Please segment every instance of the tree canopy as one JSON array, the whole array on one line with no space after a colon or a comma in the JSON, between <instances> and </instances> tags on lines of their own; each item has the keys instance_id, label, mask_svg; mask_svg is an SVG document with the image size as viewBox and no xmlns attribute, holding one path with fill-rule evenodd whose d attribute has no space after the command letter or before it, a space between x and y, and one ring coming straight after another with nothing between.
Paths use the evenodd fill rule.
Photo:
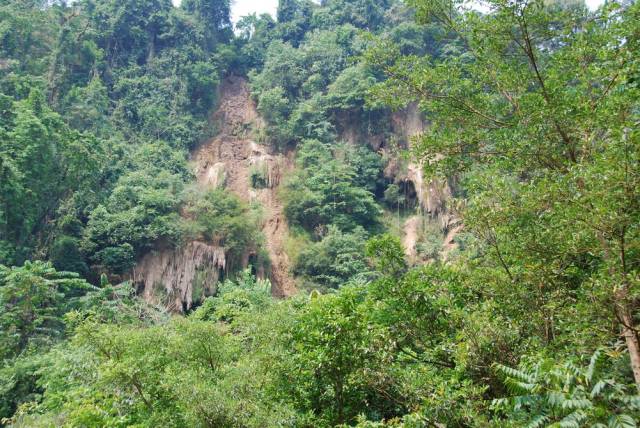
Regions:
<instances>
[{"instance_id":1,"label":"tree canopy","mask_svg":"<svg viewBox=\"0 0 640 428\"><path fill-rule=\"evenodd\" d=\"M640 409L640 2L611 0L591 11L583 1L491 0L471 3L460 0L279 0L277 16L249 14L232 26L229 0L185 0L177 7L169 0L0 0L0 425L15 427L508 427L637 427ZM174 292L194 295L194 288L213 290L176 314L135 283L136 269L154 254L161 261L152 267L197 279ZM246 171L223 171L220 186L195 184L200 143L207 140L235 161L254 161ZM241 117L257 115L237 139L235 117L214 113L230 83L238 80L250 90L249 106L232 105ZM225 254L213 267L188 259L189 273L169 255L196 243ZM284 299L272 297L271 271L285 266L298 291ZM251 262L282 250L280 266ZM226 175L247 184L247 195L237 195ZM219 173L215 160L205 166Z\"/></svg>"}]
</instances>

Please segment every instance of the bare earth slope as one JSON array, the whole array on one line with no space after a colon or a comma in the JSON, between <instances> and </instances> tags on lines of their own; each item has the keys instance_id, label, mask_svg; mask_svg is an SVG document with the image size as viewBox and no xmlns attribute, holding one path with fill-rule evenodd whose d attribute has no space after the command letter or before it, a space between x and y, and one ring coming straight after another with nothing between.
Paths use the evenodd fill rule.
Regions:
<instances>
[{"instance_id":1,"label":"bare earth slope","mask_svg":"<svg viewBox=\"0 0 640 428\"><path fill-rule=\"evenodd\" d=\"M220 132L215 138L199 147L192 155L198 182L201 186L216 187L222 186L231 191L247 202L259 202L264 208L264 220L262 230L265 236L265 244L271 263L271 271L269 276L273 286L272 291L275 296L289 296L295 292L295 284L289 272L290 262L284 250L284 242L288 229L281 202L277 194L282 177L293 165L293 152L287 155L271 153L269 148L252 140L253 131L261 126L261 122L250 94L246 81L242 78L233 76L226 79L221 86L219 107L213 118L218 125ZM251 181L252 172L260 174L264 182L253 188Z\"/></svg>"},{"instance_id":2,"label":"bare earth slope","mask_svg":"<svg viewBox=\"0 0 640 428\"><path fill-rule=\"evenodd\" d=\"M278 198L277 193L283 174L292 167L292 152L288 156L270 153L268 148L255 142L252 138L253 132L262 125L244 78L230 77L223 82L220 89L220 104L213 118L219 130L218 135L195 150L191 155L199 186L211 188L223 187L234 193L247 202L257 202L263 207L264 217L262 228L265 238L265 245L271 265L268 275L272 283L273 296L286 297L296 292L295 284L289 272L290 263L283 247L288 231L282 204ZM217 244L211 242L191 241L178 248L157 248L141 258L130 274L140 294L148 301L165 305L171 311L182 312L191 308L194 302L216 292L216 284L226 273L228 266L224 249ZM257 189L252 188L251 171L259 171L263 179ZM256 250L250 249L241 262L243 268L248 265L251 253ZM265 275L264 271L257 275Z\"/></svg>"}]
</instances>

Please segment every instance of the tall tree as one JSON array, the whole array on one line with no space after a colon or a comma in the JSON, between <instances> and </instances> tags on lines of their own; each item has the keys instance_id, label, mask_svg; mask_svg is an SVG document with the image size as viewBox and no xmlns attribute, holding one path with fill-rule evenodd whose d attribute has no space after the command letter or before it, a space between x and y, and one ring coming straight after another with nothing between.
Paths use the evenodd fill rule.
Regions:
<instances>
[{"instance_id":1,"label":"tall tree","mask_svg":"<svg viewBox=\"0 0 640 428\"><path fill-rule=\"evenodd\" d=\"M187 12L196 16L200 23L201 27L199 30L203 32L207 44L206 48L212 51L217 43L227 43L231 38L230 4L230 0L184 0L181 5Z\"/></svg>"},{"instance_id":2,"label":"tall tree","mask_svg":"<svg viewBox=\"0 0 640 428\"><path fill-rule=\"evenodd\" d=\"M397 55L397 49L385 41L367 57L391 78L376 93L394 105L416 99L434 122L415 149L433 171L465 173L471 197L465 215L466 226L485 242L490 259L503 270L504 287L522 291L511 293L536 314L544 341L552 344L567 322L577 330L601 334L608 341L619 333L626 343L633 375L640 389L640 348L637 317L640 262L640 156L638 64L640 5L613 1L591 15L583 4L529 0L483 2L490 12L484 15L462 7L464 2L441 0L413 0L420 21L436 20L458 37L446 57L439 59ZM619 332L606 331L607 322L616 322ZM563 305L576 305L583 309L569 313ZM592 332L584 329L584 317L590 318ZM595 308L608 308L609 319Z\"/></svg>"},{"instance_id":3,"label":"tall tree","mask_svg":"<svg viewBox=\"0 0 640 428\"><path fill-rule=\"evenodd\" d=\"M21 267L8 268L0 264L0 324L1 328L0 341L2 348L0 358L10 358L18 354L30 343L46 342L60 335L64 328L62 317L66 311L72 308L78 297L93 287L75 274L67 272L57 272L49 263L37 262L27 262Z\"/></svg>"}]
</instances>

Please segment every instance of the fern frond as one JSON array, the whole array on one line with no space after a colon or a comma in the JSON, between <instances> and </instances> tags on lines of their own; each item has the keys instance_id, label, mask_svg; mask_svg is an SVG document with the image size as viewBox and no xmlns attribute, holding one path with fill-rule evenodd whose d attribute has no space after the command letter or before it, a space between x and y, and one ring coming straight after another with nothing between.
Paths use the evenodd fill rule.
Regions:
<instances>
[{"instance_id":1,"label":"fern frond","mask_svg":"<svg viewBox=\"0 0 640 428\"><path fill-rule=\"evenodd\" d=\"M606 387L607 386L607 382L603 380L600 380L595 384L590 393L591 398L594 398L599 396Z\"/></svg>"},{"instance_id":2,"label":"fern frond","mask_svg":"<svg viewBox=\"0 0 640 428\"><path fill-rule=\"evenodd\" d=\"M564 394L558 392L552 391L553 392L549 392L546 396L546 400L547 402L550 406L559 408L563 406L562 405L566 400L566 398Z\"/></svg>"},{"instance_id":3,"label":"fern frond","mask_svg":"<svg viewBox=\"0 0 640 428\"><path fill-rule=\"evenodd\" d=\"M609 418L608 423L608 428L637 428L637 425L634 419L628 415L622 414L620 415L615 415Z\"/></svg>"},{"instance_id":4,"label":"fern frond","mask_svg":"<svg viewBox=\"0 0 640 428\"><path fill-rule=\"evenodd\" d=\"M545 423L549 420L548 416L544 415L538 415L540 416L536 416L532 421L531 420L527 426L527 428L538 428L543 427Z\"/></svg>"},{"instance_id":5,"label":"fern frond","mask_svg":"<svg viewBox=\"0 0 640 428\"><path fill-rule=\"evenodd\" d=\"M532 384L536 382L536 378L529 373L524 371L516 369L506 366L500 364L496 364L495 366L497 370L506 376L512 378L516 379L522 382Z\"/></svg>"},{"instance_id":6,"label":"fern frond","mask_svg":"<svg viewBox=\"0 0 640 428\"><path fill-rule=\"evenodd\" d=\"M586 399L567 399L569 400L565 400L562 404L562 408L565 409L573 410L578 409L587 409L592 407L593 406L592 402Z\"/></svg>"},{"instance_id":7,"label":"fern frond","mask_svg":"<svg viewBox=\"0 0 640 428\"><path fill-rule=\"evenodd\" d=\"M600 348L593 353L590 360L590 363L586 371L585 376L586 379L589 384L591 383L598 367L603 360L607 357Z\"/></svg>"},{"instance_id":8,"label":"fern frond","mask_svg":"<svg viewBox=\"0 0 640 428\"><path fill-rule=\"evenodd\" d=\"M524 406L533 404L538 398L537 396L533 395L519 395L521 396L512 397L512 401L515 409L520 409Z\"/></svg>"},{"instance_id":9,"label":"fern frond","mask_svg":"<svg viewBox=\"0 0 640 428\"><path fill-rule=\"evenodd\" d=\"M634 396L626 396L622 397L622 400L627 406L628 407L633 410L640 410L640 395L636 395Z\"/></svg>"},{"instance_id":10,"label":"fern frond","mask_svg":"<svg viewBox=\"0 0 640 428\"><path fill-rule=\"evenodd\" d=\"M584 412L580 411L576 411L566 416L560 421L559 420L558 426L564 428L580 428L581 422L585 420L587 416Z\"/></svg>"},{"instance_id":11,"label":"fern frond","mask_svg":"<svg viewBox=\"0 0 640 428\"><path fill-rule=\"evenodd\" d=\"M525 383L513 378L507 378L504 382L510 392L515 393L529 393L533 392L536 388L537 384L533 383Z\"/></svg>"},{"instance_id":12,"label":"fern frond","mask_svg":"<svg viewBox=\"0 0 640 428\"><path fill-rule=\"evenodd\" d=\"M577 380L575 379L580 377L582 373L581 369L573 364L573 363L570 362L565 365L565 368L568 372L566 377L566 381L568 384L572 384L576 381Z\"/></svg>"}]
</instances>

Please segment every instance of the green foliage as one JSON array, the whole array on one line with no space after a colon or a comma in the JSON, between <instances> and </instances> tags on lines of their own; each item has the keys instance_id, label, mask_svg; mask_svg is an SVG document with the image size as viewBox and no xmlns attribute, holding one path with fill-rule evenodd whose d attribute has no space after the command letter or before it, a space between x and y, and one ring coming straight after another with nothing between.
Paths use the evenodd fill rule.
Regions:
<instances>
[{"instance_id":1,"label":"green foliage","mask_svg":"<svg viewBox=\"0 0 640 428\"><path fill-rule=\"evenodd\" d=\"M476 238L475 251L463 260L509 318L523 326L532 345L548 347L563 355L588 353L622 333L632 361L635 382L640 385L640 347L637 341L638 218L639 148L637 133L633 131L639 109L635 67L638 45L624 41L638 30L638 4L613 1L594 13L578 2L487 2L492 12L484 15L462 9L456 3L420 0L413 2L420 23L441 22L455 38L440 57L401 55L401 48L386 37L365 55L368 63L390 78L374 90L375 101L397 106L416 101L431 120L430 127L415 145L415 151L432 173L462 178L465 230ZM528 317L527 323L520 323L524 312Z\"/></svg>"},{"instance_id":2,"label":"green foliage","mask_svg":"<svg viewBox=\"0 0 640 428\"><path fill-rule=\"evenodd\" d=\"M258 164L251 167L249 180L250 178L251 187L255 189L260 189L269 187L268 168L267 164Z\"/></svg>"},{"instance_id":3,"label":"green foliage","mask_svg":"<svg viewBox=\"0 0 640 428\"><path fill-rule=\"evenodd\" d=\"M326 98L326 107L332 111L336 112L343 111L350 111L360 109L364 109L363 114L369 113L370 107L365 105L365 100L364 96L370 87L377 83L377 80L370 69L365 68L361 63L359 65L346 68L342 71L328 87Z\"/></svg>"},{"instance_id":4,"label":"green foliage","mask_svg":"<svg viewBox=\"0 0 640 428\"><path fill-rule=\"evenodd\" d=\"M76 238L68 236L62 236L54 242L51 251L50 260L55 268L60 271L65 271L76 272L81 275L86 275L88 271L88 267L84 261L80 248L80 241Z\"/></svg>"},{"instance_id":5,"label":"green foliage","mask_svg":"<svg viewBox=\"0 0 640 428\"><path fill-rule=\"evenodd\" d=\"M185 223L186 237L205 240L224 247L232 259L239 256L245 249L258 246L261 241L259 230L260 213L253 208L247 206L240 201L238 197L222 189L200 191L194 189L186 195L184 210L190 220Z\"/></svg>"},{"instance_id":6,"label":"green foliage","mask_svg":"<svg viewBox=\"0 0 640 428\"><path fill-rule=\"evenodd\" d=\"M290 221L310 231L333 224L341 230L348 231L360 226L371 229L376 227L381 210L376 203L370 189L378 179L380 172L376 167L377 160L367 156L370 162L358 162L361 151L356 152L355 163L350 162L351 149L346 146L340 146L334 151L327 145L315 140L307 140L300 149L297 160L298 168L287 184L286 202L285 211ZM344 159L335 159L334 155L338 155L339 151L344 151Z\"/></svg>"},{"instance_id":7,"label":"green foliage","mask_svg":"<svg viewBox=\"0 0 640 428\"><path fill-rule=\"evenodd\" d=\"M72 425L84 424L92 426L103 426L121 421L117 408L126 413L124 423L150 427L160 423L166 426L205 425L225 416L217 414L217 407L203 406L204 413L191 406L184 407L189 403L215 403L214 398L204 399L216 382L216 376L222 365L231 359L235 348L233 341L220 326L206 322L191 320L174 320L168 324L154 327L119 327L86 322L77 328L74 342L81 352L85 350L94 355L85 362L90 364L95 376L93 388L86 388L83 377L89 374L81 370L71 377L65 386L58 379L66 374L66 367L53 367L42 380L53 385L47 392L41 405L43 410L55 410L61 403L58 394L68 397L65 403L65 423Z\"/></svg>"},{"instance_id":8,"label":"green foliage","mask_svg":"<svg viewBox=\"0 0 640 428\"><path fill-rule=\"evenodd\" d=\"M330 0L325 3L326 8L323 12L330 17L332 25L340 25L345 23L349 23L359 28L374 31L385 25L385 12L390 7L393 2L386 0L381 1L369 0L346 1L342 0Z\"/></svg>"},{"instance_id":9,"label":"green foliage","mask_svg":"<svg viewBox=\"0 0 640 428\"><path fill-rule=\"evenodd\" d=\"M270 296L268 281L259 281L246 270L235 283L225 282L215 300L208 300L188 318L141 320L123 318L111 319L103 310L104 304L97 306L75 324L75 335L69 343L55 348L35 362L40 364L35 371L37 385L44 389L42 396L24 397L33 401L22 406L11 421L17 426L46 426L53 419L60 425L103 426L113 424L144 426L234 426L294 426L296 418L288 407L264 396L264 391L256 384L268 380L254 355L240 351L258 340L265 349L273 349L273 342L262 340L261 335L274 326L270 324L250 327L254 320L273 314L274 302ZM116 298L117 310L108 314L126 313L126 290L117 291L111 288L110 293L117 293L125 299ZM227 324L215 323L214 319L224 319L232 324L235 331L244 331L254 339L243 343L241 335L232 335Z\"/></svg>"},{"instance_id":10,"label":"green foliage","mask_svg":"<svg viewBox=\"0 0 640 428\"><path fill-rule=\"evenodd\" d=\"M438 224L428 221L423 221L420 228L419 235L416 245L416 252L422 257L429 260L439 260L443 246L442 229Z\"/></svg>"},{"instance_id":11,"label":"green foliage","mask_svg":"<svg viewBox=\"0 0 640 428\"><path fill-rule=\"evenodd\" d=\"M129 252L125 245L133 246L135 256L158 240L176 241L179 237L176 219L182 182L190 178L186 165L186 149L193 147L210 132L207 116L215 101L216 88L233 55L229 53L231 34L228 2L190 1L176 9L169 0L85 1L76 2L5 2L0 7L2 58L0 65L0 90L2 94L2 119L0 126L0 263L21 263L37 252L56 258L58 266L66 266L90 276L81 259L76 266L62 261L61 248L71 249L70 241L58 242L46 238L68 234L55 226L62 217L67 222L74 218L88 231L71 234L75 239L85 235L81 257L121 273L132 261L111 253ZM141 186L149 190L136 196Z\"/></svg>"},{"instance_id":12,"label":"green foliage","mask_svg":"<svg viewBox=\"0 0 640 428\"><path fill-rule=\"evenodd\" d=\"M314 4L308 0L279 0L278 4L277 19L279 25L278 30L280 36L284 41L289 42L296 47L299 44L305 33L309 28L309 22Z\"/></svg>"},{"instance_id":13,"label":"green foliage","mask_svg":"<svg viewBox=\"0 0 640 428\"><path fill-rule=\"evenodd\" d=\"M267 122L266 133L269 141L280 145L303 139L318 139L327 143L335 142L337 132L344 132L350 125L349 121L359 120L363 140L371 135L382 133L385 129L383 124L388 118L384 109L365 106L365 91L378 80L366 66L349 66L346 58L361 52L365 43L351 24L334 25L328 30L322 22L317 29L309 29L299 46L278 40L272 41L267 51L264 64L260 72L250 72L252 92L258 103L258 109ZM279 28L287 28L287 22Z\"/></svg>"},{"instance_id":14,"label":"green foliage","mask_svg":"<svg viewBox=\"0 0 640 428\"><path fill-rule=\"evenodd\" d=\"M400 206L406 204L406 199L398 184L394 183L390 183L386 188L384 192L384 201L390 208L395 209L399 209Z\"/></svg>"},{"instance_id":15,"label":"green foliage","mask_svg":"<svg viewBox=\"0 0 640 428\"><path fill-rule=\"evenodd\" d=\"M231 37L230 7L231 3L227 0L186 0L181 3L181 7L189 13L196 16L198 27L196 31L201 34L204 40L204 49L213 50L216 44L222 42L227 42Z\"/></svg>"},{"instance_id":16,"label":"green foliage","mask_svg":"<svg viewBox=\"0 0 640 428\"><path fill-rule=\"evenodd\" d=\"M103 123L103 118L109 113L109 101L107 88L99 77L95 76L85 87L74 86L67 94L62 102L64 111L69 124L77 129L93 132L99 135L108 135L110 128L107 123Z\"/></svg>"},{"instance_id":17,"label":"green foliage","mask_svg":"<svg viewBox=\"0 0 640 428\"><path fill-rule=\"evenodd\" d=\"M372 261L377 270L391 277L397 277L405 271L406 267L406 262L404 258L404 254L402 245L399 239L388 234L375 237L368 241L366 245L366 254Z\"/></svg>"},{"instance_id":18,"label":"green foliage","mask_svg":"<svg viewBox=\"0 0 640 428\"><path fill-rule=\"evenodd\" d=\"M23 267L8 269L0 266L0 301L2 305L2 337L3 351L0 369L0 416L3 422L14 414L10 421L33 410L35 403L40 402L44 390L64 389L68 387L67 380L81 369L92 369L85 351L72 353L68 351L66 342L61 342L65 332L72 331L87 318L112 322L150 324L167 320L165 312L158 308L152 308L135 296L135 290L127 283L113 287L103 278L100 288L92 287L74 274L56 271L48 264L40 262L27 263ZM64 371L56 382L42 381L50 375L54 367ZM52 398L60 404L63 397L59 393ZM90 382L91 376L85 378Z\"/></svg>"},{"instance_id":19,"label":"green foliage","mask_svg":"<svg viewBox=\"0 0 640 428\"><path fill-rule=\"evenodd\" d=\"M292 394L299 394L298 402L309 407L322 416L321 420L329 426L346 422L356 416L367 394L366 370L382 363L372 341L371 332L367 330L364 318L358 310L357 304L362 294L351 288L344 288L339 295L327 295L313 299L294 323L291 345L296 351L292 356L292 366L299 375L298 381L289 387Z\"/></svg>"},{"instance_id":20,"label":"green foliage","mask_svg":"<svg viewBox=\"0 0 640 428\"><path fill-rule=\"evenodd\" d=\"M636 422L640 416L640 396L615 379L611 377L611 360L603 350L597 350L592 356L587 367L569 362L560 365L550 360L532 360L522 364L519 370L498 364L496 368L504 377L505 384L513 396L492 401L494 410L504 414L510 420L531 427L595 426L600 427L637 427Z\"/></svg>"},{"instance_id":21,"label":"green foliage","mask_svg":"<svg viewBox=\"0 0 640 428\"><path fill-rule=\"evenodd\" d=\"M330 226L326 235L318 242L311 244L300 253L293 269L294 273L315 285L330 288L336 288L359 276L366 275L368 269L363 251L367 234L362 228L357 228L351 233L344 233L335 227Z\"/></svg>"},{"instance_id":22,"label":"green foliage","mask_svg":"<svg viewBox=\"0 0 640 428\"><path fill-rule=\"evenodd\" d=\"M136 252L149 247L157 240L164 239L175 242L180 236L180 220L176 210L179 205L183 182L180 177L167 171L152 171L130 173L121 178L106 202L105 206L99 205L90 215L85 234L87 249L95 254L94 260L100 263L106 263L105 257L121 260L133 248ZM122 247L120 250L109 250L105 253L101 253L102 249Z\"/></svg>"},{"instance_id":23,"label":"green foliage","mask_svg":"<svg viewBox=\"0 0 640 428\"><path fill-rule=\"evenodd\" d=\"M0 1L0 264L21 264L26 259L51 259L0 270L0 417L13 426L398 427L636 426L640 409L633 383L640 383L638 332L639 206L638 75L640 5L626 1L608 1L598 12L589 12L580 1L487 1L489 14L467 9L462 1L412 0L408 6L388 0L281 0L277 22L267 15L244 17L232 34L227 0L184 0L179 8L167 0L4 1ZM260 136L283 152L296 149L296 167L286 181L282 197L291 227L292 269L313 291L284 300L272 299L269 281L256 279L248 269L234 275L243 254L261 254L260 213L223 190L192 191L188 152L212 134L209 116L222 77L246 74L265 125ZM109 285L109 278L126 278L138 258L156 246L169 247L193 238L224 247L231 276L190 314L180 318L143 302L130 283ZM430 125L409 143L424 170L424 182L446 177L452 197L419 237L417 249L430 263L410 269L400 240L382 232L380 199L394 212L414 208L407 184L382 175L401 116L390 111L416 104ZM461 220L464 227L446 261L437 260L442 232ZM253 188L271 186L261 165L255 165L249 176ZM613 350L595 353L588 365L582 358L622 338L626 342ZM70 270L101 283L96 289ZM186 292L200 295L201 282Z\"/></svg>"},{"instance_id":24,"label":"green foliage","mask_svg":"<svg viewBox=\"0 0 640 428\"><path fill-rule=\"evenodd\" d=\"M46 368L50 362L46 354L39 353L31 351L21 353L23 354L7 363L6 360L0 368L0 416L2 424L6 423L5 418L10 418L23 403L34 401L40 398L41 389L37 385L38 371Z\"/></svg>"},{"instance_id":25,"label":"green foliage","mask_svg":"<svg viewBox=\"0 0 640 428\"><path fill-rule=\"evenodd\" d=\"M237 32L239 32L240 56L243 61L242 67L252 68L261 66L264 62L266 49L274 37L274 28L276 24L270 14L263 14L258 16L254 13L240 18L235 26Z\"/></svg>"},{"instance_id":26,"label":"green foliage","mask_svg":"<svg viewBox=\"0 0 640 428\"><path fill-rule=\"evenodd\" d=\"M65 312L73 308L81 294L94 287L79 278L77 274L66 272L58 272L48 263L36 261L26 263L21 267L14 267L10 268L0 265L0 319L1 333L0 338L2 351L0 358L4 359L13 357L30 345L37 346L49 343L60 336L63 332L63 324L62 317Z\"/></svg>"},{"instance_id":27,"label":"green foliage","mask_svg":"<svg viewBox=\"0 0 640 428\"><path fill-rule=\"evenodd\" d=\"M132 245L126 242L118 246L114 246L106 247L96 252L93 258L99 263L113 273L120 274L127 272L135 265L135 254Z\"/></svg>"},{"instance_id":28,"label":"green foliage","mask_svg":"<svg viewBox=\"0 0 640 428\"><path fill-rule=\"evenodd\" d=\"M234 281L227 280L219 286L216 297L208 297L201 306L196 309L191 316L193 319L212 321L222 321L231 323L243 315L253 315L256 313L269 308L273 302L270 295L271 289L271 283L267 280L261 280L252 275L250 269L246 269L237 276Z\"/></svg>"},{"instance_id":29,"label":"green foliage","mask_svg":"<svg viewBox=\"0 0 640 428\"><path fill-rule=\"evenodd\" d=\"M387 254L400 265L392 269L384 266L379 279L365 285L344 286L336 293L323 296L312 294L308 304L302 307L286 337L290 337L291 356L286 360L294 363L295 377L283 375L287 395L294 396L297 408L319 415L316 424L331 426L341 423L354 424L360 414L367 421L395 421L413 409L414 415L406 418L408 425L410 420L427 424L445 421L453 426L464 426L484 419L479 413L480 401L475 401L482 390L465 377L463 365L458 366L454 350L458 343L457 328L470 296L456 271L435 266L404 273L403 250L397 241L382 238L371 243L370 247Z\"/></svg>"},{"instance_id":30,"label":"green foliage","mask_svg":"<svg viewBox=\"0 0 640 428\"><path fill-rule=\"evenodd\" d=\"M109 283L104 273L101 277L100 287L89 292L80 299L80 306L78 310L66 314L65 321L68 327L74 327L80 324L86 319L108 323L112 323L152 325L164 322L168 319L169 315L166 308L159 306L154 306L139 298L130 282L125 282L114 286Z\"/></svg>"},{"instance_id":31,"label":"green foliage","mask_svg":"<svg viewBox=\"0 0 640 428\"><path fill-rule=\"evenodd\" d=\"M26 100L18 101L5 100L7 120L0 124L0 171L2 178L0 201L0 236L6 255L0 261L7 263L21 262L29 255L29 251L35 243L36 234L47 226L47 221L55 212L62 199L74 194L87 192L98 183L99 173L105 161L102 142L87 134L83 134L68 127L60 115L50 110L45 101L42 92L34 88Z\"/></svg>"}]
</instances>

